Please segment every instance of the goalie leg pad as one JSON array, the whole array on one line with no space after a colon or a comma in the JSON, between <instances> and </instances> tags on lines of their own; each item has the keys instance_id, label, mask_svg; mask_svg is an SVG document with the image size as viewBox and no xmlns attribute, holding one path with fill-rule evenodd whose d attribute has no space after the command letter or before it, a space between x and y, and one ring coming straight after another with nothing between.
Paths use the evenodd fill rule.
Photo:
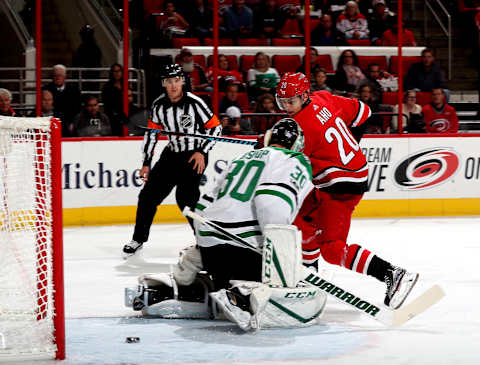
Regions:
<instances>
[{"instance_id":1,"label":"goalie leg pad","mask_svg":"<svg viewBox=\"0 0 480 365\"><path fill-rule=\"evenodd\" d=\"M209 292L213 291L213 283L209 277L203 273L199 273L192 284L187 286L177 285L171 273L162 273L158 274L150 274L142 275L139 279L140 284L136 290L126 288L126 305L136 310L141 310L143 315L165 318L201 318L208 319L213 317L208 298Z\"/></svg>"},{"instance_id":2,"label":"goalie leg pad","mask_svg":"<svg viewBox=\"0 0 480 365\"><path fill-rule=\"evenodd\" d=\"M251 309L254 314L251 321L252 327L261 328L285 328L306 327L316 324L323 313L326 303L327 295L317 288L306 286L308 287L288 288L268 288L263 287L255 288L250 296Z\"/></svg>"},{"instance_id":3,"label":"goalie leg pad","mask_svg":"<svg viewBox=\"0 0 480 365\"><path fill-rule=\"evenodd\" d=\"M244 296L249 296L250 310L253 314L248 325L248 329L245 329L246 325L240 326L243 330L258 330L262 328L285 328L306 327L316 324L323 314L327 298L327 296L321 289L309 286L292 288L275 288L261 283L249 281L231 280L232 287L230 290L236 290Z\"/></svg>"},{"instance_id":4,"label":"goalie leg pad","mask_svg":"<svg viewBox=\"0 0 480 365\"><path fill-rule=\"evenodd\" d=\"M296 287L298 282L303 279L302 274L302 238L301 233L294 225L279 225L267 224L264 229L264 235L262 271L262 282L271 286L290 287Z\"/></svg>"},{"instance_id":5,"label":"goalie leg pad","mask_svg":"<svg viewBox=\"0 0 480 365\"><path fill-rule=\"evenodd\" d=\"M173 267L173 276L178 284L183 286L189 285L193 283L197 275L203 268L202 260L199 248L196 246L189 246L180 252L179 262Z\"/></svg>"}]
</instances>

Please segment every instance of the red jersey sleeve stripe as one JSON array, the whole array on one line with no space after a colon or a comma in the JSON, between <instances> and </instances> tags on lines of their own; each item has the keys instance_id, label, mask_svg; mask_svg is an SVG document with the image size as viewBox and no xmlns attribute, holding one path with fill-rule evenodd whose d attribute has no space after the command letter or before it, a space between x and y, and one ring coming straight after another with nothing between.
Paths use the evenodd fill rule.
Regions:
<instances>
[{"instance_id":1,"label":"red jersey sleeve stripe","mask_svg":"<svg viewBox=\"0 0 480 365\"><path fill-rule=\"evenodd\" d=\"M356 127L358 126L367 120L371 115L371 110L368 105L366 105L358 99L359 107L359 109L357 114L351 125L351 127Z\"/></svg>"}]
</instances>

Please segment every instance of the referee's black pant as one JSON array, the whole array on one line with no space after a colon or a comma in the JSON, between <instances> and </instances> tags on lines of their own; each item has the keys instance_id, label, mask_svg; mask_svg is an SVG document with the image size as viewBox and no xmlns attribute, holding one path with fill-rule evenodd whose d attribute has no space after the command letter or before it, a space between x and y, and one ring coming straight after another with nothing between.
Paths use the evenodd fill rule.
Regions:
<instances>
[{"instance_id":1,"label":"referee's black pant","mask_svg":"<svg viewBox=\"0 0 480 365\"><path fill-rule=\"evenodd\" d=\"M150 228L154 218L157 208L170 193L175 186L176 188L176 198L177 204L182 211L187 206L193 209L199 199L200 195L199 184L203 174L198 174L193 168L194 162L189 163L188 161L195 151L177 152L171 151L169 147L165 147L158 161L150 171L148 179L140 193L139 198L136 215L136 221L133 238L137 242L142 243L148 240ZM204 155L206 167L208 160L208 156ZM192 222L189 217L189 222L193 229Z\"/></svg>"}]
</instances>

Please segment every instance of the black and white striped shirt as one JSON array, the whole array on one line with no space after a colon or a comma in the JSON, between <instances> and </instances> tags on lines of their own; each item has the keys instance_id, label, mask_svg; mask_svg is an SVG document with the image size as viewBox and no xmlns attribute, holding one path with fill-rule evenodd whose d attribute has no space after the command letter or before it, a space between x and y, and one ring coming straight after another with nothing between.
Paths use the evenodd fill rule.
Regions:
<instances>
[{"instance_id":1,"label":"black and white striped shirt","mask_svg":"<svg viewBox=\"0 0 480 365\"><path fill-rule=\"evenodd\" d=\"M221 134L221 125L218 119L212 112L203 100L190 92L186 92L180 101L173 104L165 93L161 95L152 103L151 118L149 124L149 128L193 134L206 134L217 136ZM196 151L202 152L206 154L213 146L215 142L204 139L172 135L168 137L169 139L168 148L175 152ZM157 140L157 134L152 131L146 131L144 138L143 152L144 154L144 166L149 166L153 157L153 153Z\"/></svg>"}]
</instances>

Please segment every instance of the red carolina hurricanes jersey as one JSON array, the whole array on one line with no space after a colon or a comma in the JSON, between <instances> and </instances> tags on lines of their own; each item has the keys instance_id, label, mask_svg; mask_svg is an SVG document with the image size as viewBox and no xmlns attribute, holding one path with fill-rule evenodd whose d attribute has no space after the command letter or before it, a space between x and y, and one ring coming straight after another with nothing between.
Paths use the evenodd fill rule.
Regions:
<instances>
[{"instance_id":1,"label":"red carolina hurricanes jersey","mask_svg":"<svg viewBox=\"0 0 480 365\"><path fill-rule=\"evenodd\" d=\"M451 106L447 104L440 110L435 109L431 104L427 104L422 108L422 112L424 116L424 120L426 125L426 132L431 133L454 133L458 132L459 123L457 115L455 109Z\"/></svg>"},{"instance_id":2,"label":"red carolina hurricanes jersey","mask_svg":"<svg viewBox=\"0 0 480 365\"><path fill-rule=\"evenodd\" d=\"M350 132L349 127L357 127L366 121L371 114L370 108L362 102L356 99L350 99L333 95L325 91L320 91L312 94L310 103L294 117L304 131L305 139L305 148L304 152L311 160L313 172L313 182L317 188L335 193L362 193L367 190L368 168L366 160L357 142Z\"/></svg>"}]
</instances>

